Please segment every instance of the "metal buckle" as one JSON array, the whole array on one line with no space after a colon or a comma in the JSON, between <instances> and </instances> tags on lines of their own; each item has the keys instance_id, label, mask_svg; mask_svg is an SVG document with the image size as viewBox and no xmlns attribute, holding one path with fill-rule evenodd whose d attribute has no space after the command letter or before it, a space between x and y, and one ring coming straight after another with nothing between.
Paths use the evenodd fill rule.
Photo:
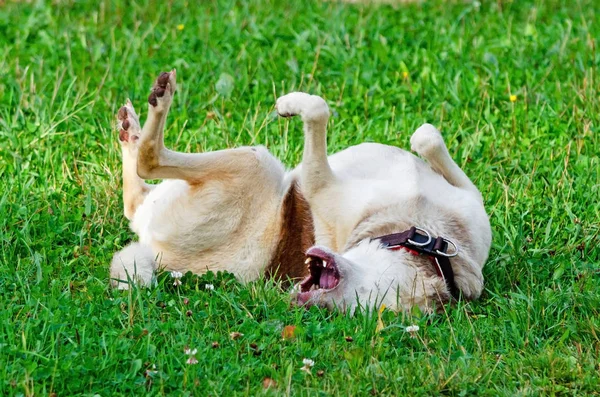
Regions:
<instances>
[{"instance_id":1,"label":"metal buckle","mask_svg":"<svg viewBox=\"0 0 600 397\"><path fill-rule=\"evenodd\" d=\"M448 246L452 245L454 249L453 248L453 252L449 253L446 253L439 250L435 250L436 254L445 257L449 258L457 256L459 252L459 249L457 244L448 238L442 237L442 238L448 245Z\"/></svg>"},{"instance_id":2,"label":"metal buckle","mask_svg":"<svg viewBox=\"0 0 600 397\"><path fill-rule=\"evenodd\" d=\"M421 235L426 235L428 239L427 241L423 243L419 243L410 239L407 240L407 242L415 246L420 247L426 246L429 245L432 240L432 238L428 231L424 229L417 227L415 227L415 231L418 231L422 232Z\"/></svg>"}]
</instances>

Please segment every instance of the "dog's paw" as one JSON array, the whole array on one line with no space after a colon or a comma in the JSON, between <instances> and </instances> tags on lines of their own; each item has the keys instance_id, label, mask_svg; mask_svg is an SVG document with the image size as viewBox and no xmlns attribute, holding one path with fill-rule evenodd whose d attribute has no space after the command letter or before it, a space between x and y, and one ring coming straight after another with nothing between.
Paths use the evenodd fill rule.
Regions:
<instances>
[{"instance_id":1,"label":"dog's paw","mask_svg":"<svg viewBox=\"0 0 600 397\"><path fill-rule=\"evenodd\" d=\"M412 150L422 156L426 158L446 149L445 144L440 132L431 124L424 124L416 130L411 137L410 141Z\"/></svg>"},{"instance_id":2,"label":"dog's paw","mask_svg":"<svg viewBox=\"0 0 600 397\"><path fill-rule=\"evenodd\" d=\"M167 109L171 102L174 93L176 89L176 70L174 69L170 72L162 72L156 80L152 89L152 91L148 98L148 102L151 107L159 111Z\"/></svg>"},{"instance_id":3,"label":"dog's paw","mask_svg":"<svg viewBox=\"0 0 600 397\"><path fill-rule=\"evenodd\" d=\"M292 117L300 114L304 121L311 120L323 119L327 120L329 116L329 109L327 104L321 97L301 92L292 92L277 99L275 106L280 117Z\"/></svg>"},{"instance_id":4,"label":"dog's paw","mask_svg":"<svg viewBox=\"0 0 600 397\"><path fill-rule=\"evenodd\" d=\"M122 144L135 147L140 137L141 129L138 116L137 115L130 100L128 99L125 105L120 108L117 114L117 126L119 133L119 140Z\"/></svg>"}]
</instances>

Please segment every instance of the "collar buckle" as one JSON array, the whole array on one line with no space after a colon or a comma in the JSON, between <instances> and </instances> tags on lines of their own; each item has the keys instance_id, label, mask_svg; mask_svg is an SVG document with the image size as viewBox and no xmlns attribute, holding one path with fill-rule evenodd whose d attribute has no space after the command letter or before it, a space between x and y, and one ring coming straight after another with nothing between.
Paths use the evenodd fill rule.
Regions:
<instances>
[{"instance_id":1,"label":"collar buckle","mask_svg":"<svg viewBox=\"0 0 600 397\"><path fill-rule=\"evenodd\" d=\"M429 245L432 240L432 238L430 234L427 230L417 227L413 226L410 230L412 236L407 239L408 243L417 247L424 247L428 245ZM422 236L427 237L427 240L424 242L418 242L413 240L413 239L417 233L418 234Z\"/></svg>"},{"instance_id":2,"label":"collar buckle","mask_svg":"<svg viewBox=\"0 0 600 397\"><path fill-rule=\"evenodd\" d=\"M411 251L428 256L434 261L434 266L437 274L444 279L452 296L457 300L459 297L459 290L454 281L454 273L449 258L456 257L460 250L458 244L452 240L439 236L435 238L425 229L413 225L410 229L400 233L386 235L375 238L380 240L380 247L387 249L394 249L398 247L403 247ZM451 248L450 252L447 251Z\"/></svg>"}]
</instances>

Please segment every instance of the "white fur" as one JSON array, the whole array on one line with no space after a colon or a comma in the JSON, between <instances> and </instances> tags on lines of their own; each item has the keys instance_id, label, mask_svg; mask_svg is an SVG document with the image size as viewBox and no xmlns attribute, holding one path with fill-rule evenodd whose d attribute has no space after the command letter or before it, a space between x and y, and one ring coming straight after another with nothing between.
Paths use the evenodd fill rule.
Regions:
<instances>
[{"instance_id":1,"label":"white fur","mask_svg":"<svg viewBox=\"0 0 600 397\"><path fill-rule=\"evenodd\" d=\"M426 258L417 258L403 251L391 251L380 247L372 234L385 228L421 226L436 234L453 238L457 227L464 231L458 238L462 250L453 263L457 283L466 298L476 298L484 287L481 271L487 257L491 241L491 231L479 191L450 157L439 132L431 125L423 125L411 137L411 147L430 164L401 149L379 144L361 144L327 157L326 132L329 109L323 98L303 93L292 93L279 98L276 105L278 113L285 117L300 115L304 125L305 143L302 164L287 175L279 162L263 148L241 148L208 153L188 154L174 152L164 148L162 133L176 83L173 70L165 94L155 106L150 105L148 118L142 132L130 102L126 105L132 121L129 133L141 134L139 141L124 142L124 178L129 184L124 190L125 210L140 241L116 254L111 267L111 275L127 281L123 274L135 274L131 279L149 285L157 261L168 270L202 272L224 270L234 273L242 281L254 280L262 273L273 256L284 220L281 211L284 194L292 182L299 181L301 190L311 207L317 244L334 255L342 277L337 288L315 294L315 303L320 305L350 307L383 303L391 309L407 309L414 305L429 308L434 297L447 298L448 292L442 279L432 274ZM155 187L145 185L142 178L169 179ZM137 155L137 166L130 158Z\"/></svg>"},{"instance_id":2,"label":"white fur","mask_svg":"<svg viewBox=\"0 0 600 397\"><path fill-rule=\"evenodd\" d=\"M153 279L153 274L156 268L154 254L149 247L139 243L132 243L125 248L114 255L111 264L111 284L118 289L128 289L130 281L136 282L142 286L150 286Z\"/></svg>"}]
</instances>

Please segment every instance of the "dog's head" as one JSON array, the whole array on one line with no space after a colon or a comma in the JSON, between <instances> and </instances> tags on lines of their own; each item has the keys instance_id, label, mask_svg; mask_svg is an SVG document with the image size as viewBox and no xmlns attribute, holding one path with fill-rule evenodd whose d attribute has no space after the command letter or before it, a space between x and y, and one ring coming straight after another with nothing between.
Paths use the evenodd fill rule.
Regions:
<instances>
[{"instance_id":1,"label":"dog's head","mask_svg":"<svg viewBox=\"0 0 600 397\"><path fill-rule=\"evenodd\" d=\"M381 246L378 240L371 241L366 240L342 254L338 254L324 247L316 246L309 249L306 253L306 262L310 274L295 287L292 298L300 305L310 306L315 305L330 308L336 307L345 310L349 309L353 311L357 306L368 307L384 304L392 310L407 309L414 305L427 309L432 302L427 302L434 296L439 296L439 290L444 294L445 286L443 280L435 275L433 268L423 270L422 261L417 261L410 253L403 251L392 251Z\"/></svg>"}]
</instances>

